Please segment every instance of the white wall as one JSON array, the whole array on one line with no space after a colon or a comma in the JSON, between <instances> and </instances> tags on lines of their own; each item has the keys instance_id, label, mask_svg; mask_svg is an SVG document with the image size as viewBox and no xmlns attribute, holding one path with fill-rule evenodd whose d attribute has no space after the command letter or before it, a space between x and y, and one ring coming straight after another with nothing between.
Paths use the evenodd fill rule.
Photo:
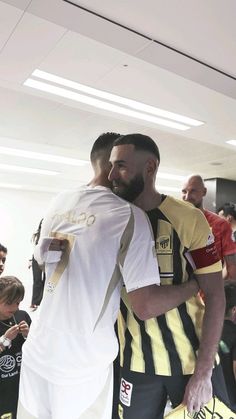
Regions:
<instances>
[{"instance_id":1,"label":"white wall","mask_svg":"<svg viewBox=\"0 0 236 419\"><path fill-rule=\"evenodd\" d=\"M9 275L13 275L17 277L24 283L26 290L25 298L21 305L22 308L27 310L30 304L32 288L32 270L28 268L28 260L31 258L33 246L31 240L32 235L37 229L39 222L43 217L51 199L54 195L49 193L1 189L0 190L1 197L0 200L0 243L8 248L8 254L4 274Z\"/></svg>"}]
</instances>

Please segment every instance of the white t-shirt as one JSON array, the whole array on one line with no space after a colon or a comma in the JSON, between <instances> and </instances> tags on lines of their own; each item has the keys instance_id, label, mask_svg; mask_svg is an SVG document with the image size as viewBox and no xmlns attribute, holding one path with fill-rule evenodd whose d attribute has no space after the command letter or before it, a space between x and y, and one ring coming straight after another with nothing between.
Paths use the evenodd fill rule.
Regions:
<instances>
[{"instance_id":1,"label":"white t-shirt","mask_svg":"<svg viewBox=\"0 0 236 419\"><path fill-rule=\"evenodd\" d=\"M78 383L91 377L97 372L109 366L116 356L118 348L117 340L114 331L114 323L118 314L121 288L123 281L128 292L146 286L160 283L158 267L150 225L143 211L118 197L105 187L84 187L58 195L52 204L43 221L40 240L35 252L35 257L39 263L45 262L46 276L44 295L37 317L33 323L29 336L23 348L23 361L31 368L45 378L57 384ZM66 238L69 244L65 253L48 251L50 241L48 237Z\"/></svg>"}]
</instances>

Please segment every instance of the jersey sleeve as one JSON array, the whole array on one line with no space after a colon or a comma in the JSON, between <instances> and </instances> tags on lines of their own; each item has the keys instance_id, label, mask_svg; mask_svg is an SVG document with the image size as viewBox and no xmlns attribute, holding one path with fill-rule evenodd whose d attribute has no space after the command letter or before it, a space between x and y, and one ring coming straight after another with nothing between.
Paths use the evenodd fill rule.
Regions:
<instances>
[{"instance_id":1,"label":"jersey sleeve","mask_svg":"<svg viewBox=\"0 0 236 419\"><path fill-rule=\"evenodd\" d=\"M222 225L221 229L222 235L221 233L222 241L222 248L223 256L232 255L232 254L236 254L236 244L232 239L232 230L230 225L226 220Z\"/></svg>"},{"instance_id":2,"label":"jersey sleeve","mask_svg":"<svg viewBox=\"0 0 236 419\"><path fill-rule=\"evenodd\" d=\"M216 248L215 243L214 237L211 231L208 223L205 217L200 210L196 210L193 216L193 226L192 242L186 255L187 258L191 264L195 273L198 274L204 274L217 272L222 270L221 261Z\"/></svg>"},{"instance_id":3,"label":"jersey sleeve","mask_svg":"<svg viewBox=\"0 0 236 419\"><path fill-rule=\"evenodd\" d=\"M133 206L132 205L130 218L122 237L118 261L119 265L127 292L130 292L136 289L155 284L160 285L160 279L157 259L155 250L155 246L149 221L143 211Z\"/></svg>"}]
</instances>

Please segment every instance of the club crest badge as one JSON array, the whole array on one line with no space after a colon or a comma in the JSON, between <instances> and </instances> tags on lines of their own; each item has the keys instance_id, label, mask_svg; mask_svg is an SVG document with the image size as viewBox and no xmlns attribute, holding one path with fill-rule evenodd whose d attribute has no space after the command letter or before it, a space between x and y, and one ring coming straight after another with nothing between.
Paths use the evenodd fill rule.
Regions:
<instances>
[{"instance_id":1,"label":"club crest badge","mask_svg":"<svg viewBox=\"0 0 236 419\"><path fill-rule=\"evenodd\" d=\"M161 235L163 236L159 236L156 241L156 250L157 254L172 254L172 245L171 236L167 235Z\"/></svg>"}]
</instances>

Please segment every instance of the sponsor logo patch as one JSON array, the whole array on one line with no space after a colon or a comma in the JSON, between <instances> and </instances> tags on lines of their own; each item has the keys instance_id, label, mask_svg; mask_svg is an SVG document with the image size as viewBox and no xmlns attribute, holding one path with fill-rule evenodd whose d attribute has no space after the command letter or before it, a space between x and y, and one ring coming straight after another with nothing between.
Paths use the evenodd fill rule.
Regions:
<instances>
[{"instance_id":1,"label":"sponsor logo patch","mask_svg":"<svg viewBox=\"0 0 236 419\"><path fill-rule=\"evenodd\" d=\"M211 265L219 261L220 260L214 241L213 243L203 248L199 249L191 250L191 255L194 263L197 269L203 268Z\"/></svg>"},{"instance_id":2,"label":"sponsor logo patch","mask_svg":"<svg viewBox=\"0 0 236 419\"><path fill-rule=\"evenodd\" d=\"M206 245L209 245L215 242L215 238L213 234L211 233L208 237Z\"/></svg>"},{"instance_id":3,"label":"sponsor logo patch","mask_svg":"<svg viewBox=\"0 0 236 419\"><path fill-rule=\"evenodd\" d=\"M129 382L122 378L121 377L120 394L120 399L121 403L125 405L126 406L130 406L131 402L131 400L133 384Z\"/></svg>"}]
</instances>

